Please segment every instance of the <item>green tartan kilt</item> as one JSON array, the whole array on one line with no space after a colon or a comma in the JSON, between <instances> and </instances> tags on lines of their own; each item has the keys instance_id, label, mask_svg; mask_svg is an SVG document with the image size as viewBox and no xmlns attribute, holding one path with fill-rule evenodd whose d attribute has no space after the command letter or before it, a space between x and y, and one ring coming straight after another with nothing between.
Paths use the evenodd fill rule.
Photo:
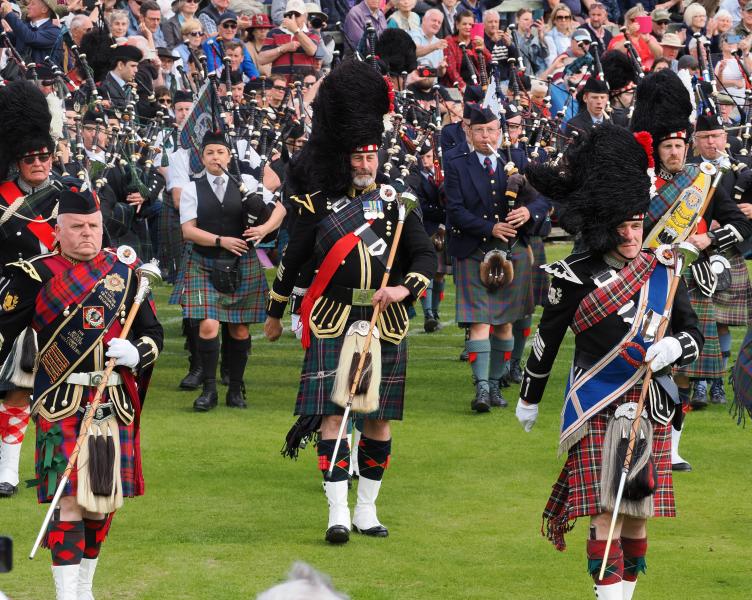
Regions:
<instances>
[{"instance_id":1,"label":"green tartan kilt","mask_svg":"<svg viewBox=\"0 0 752 600\"><path fill-rule=\"evenodd\" d=\"M333 338L318 338L311 332L311 343L304 356L301 378L294 415L343 415L344 409L330 401L333 389L335 377L345 336L344 335ZM378 410L363 416L367 418L387 420L402 420L404 403L404 393L408 353L407 338L396 345L382 340L380 345L382 370ZM351 323L357 320L370 320L371 311L369 307L354 307L353 307L345 329L346 332Z\"/></svg>"},{"instance_id":2,"label":"green tartan kilt","mask_svg":"<svg viewBox=\"0 0 752 600\"><path fill-rule=\"evenodd\" d=\"M678 373L694 379L713 379L722 378L724 373L716 323L716 317L712 298L708 298L694 287L690 276L685 275L690 290L689 294L691 305L697 315L700 329L705 339L703 349L698 359L689 365L678 370Z\"/></svg>"},{"instance_id":3,"label":"green tartan kilt","mask_svg":"<svg viewBox=\"0 0 752 600\"><path fill-rule=\"evenodd\" d=\"M225 323L244 324L264 322L266 315L265 305L268 289L265 277L254 248L241 257L239 262L240 282L236 291L230 295L218 292L211 282L210 275L214 261L193 251L191 246L185 263L180 301L183 310L183 318L200 320L211 319Z\"/></svg>"},{"instance_id":4,"label":"green tartan kilt","mask_svg":"<svg viewBox=\"0 0 752 600\"><path fill-rule=\"evenodd\" d=\"M533 312L534 308L531 281L531 254L527 247L517 244L512 251L512 258L514 270L514 277L511 284L491 292L482 283L480 277L480 266L484 253L479 249L467 258L454 260L453 272L456 286L456 323L477 323L495 325L512 323Z\"/></svg>"},{"instance_id":5,"label":"green tartan kilt","mask_svg":"<svg viewBox=\"0 0 752 600\"><path fill-rule=\"evenodd\" d=\"M734 326L748 326L752 318L752 287L744 258L737 251L729 257L731 268L731 285L725 290L716 293L713 297L716 323Z\"/></svg>"},{"instance_id":6,"label":"green tartan kilt","mask_svg":"<svg viewBox=\"0 0 752 600\"><path fill-rule=\"evenodd\" d=\"M529 240L533 255L533 260L531 278L531 283L533 298L533 302L535 306L544 306L547 300L550 283L549 275L540 267L547 263L544 240L539 236L531 236Z\"/></svg>"},{"instance_id":7,"label":"green tartan kilt","mask_svg":"<svg viewBox=\"0 0 752 600\"><path fill-rule=\"evenodd\" d=\"M183 241L181 248L181 251L178 264L178 269L176 273L173 288L170 296L168 300L168 304L173 305L180 305L184 284L184 279L185 269L188 258L191 254L192 242Z\"/></svg>"}]
</instances>

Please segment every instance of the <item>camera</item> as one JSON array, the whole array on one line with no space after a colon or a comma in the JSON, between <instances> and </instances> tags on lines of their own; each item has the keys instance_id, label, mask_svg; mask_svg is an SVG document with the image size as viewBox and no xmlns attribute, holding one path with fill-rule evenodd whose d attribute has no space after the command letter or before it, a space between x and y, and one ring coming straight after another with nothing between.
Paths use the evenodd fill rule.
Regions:
<instances>
[{"instance_id":1,"label":"camera","mask_svg":"<svg viewBox=\"0 0 752 600\"><path fill-rule=\"evenodd\" d=\"M321 29L326 26L327 23L326 20L319 15L309 17L309 23L313 29Z\"/></svg>"},{"instance_id":2,"label":"camera","mask_svg":"<svg viewBox=\"0 0 752 600\"><path fill-rule=\"evenodd\" d=\"M437 77L437 69L432 67L426 66L419 66L417 69L417 73L419 77L424 78Z\"/></svg>"}]
</instances>

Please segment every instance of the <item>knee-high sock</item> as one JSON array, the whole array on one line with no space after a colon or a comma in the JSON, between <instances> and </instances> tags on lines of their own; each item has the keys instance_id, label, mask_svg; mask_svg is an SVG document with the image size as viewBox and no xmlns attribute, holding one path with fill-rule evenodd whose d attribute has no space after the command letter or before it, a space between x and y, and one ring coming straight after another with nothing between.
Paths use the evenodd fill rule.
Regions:
<instances>
[{"instance_id":1,"label":"knee-high sock","mask_svg":"<svg viewBox=\"0 0 752 600\"><path fill-rule=\"evenodd\" d=\"M340 444L335 462L335 466L332 472L332 476L328 480L332 482L345 481L349 479L350 448L347 439L342 439ZM327 474L332 460L336 439L327 439L318 441L317 448L319 463L319 467L325 479L327 479Z\"/></svg>"},{"instance_id":2,"label":"knee-high sock","mask_svg":"<svg viewBox=\"0 0 752 600\"><path fill-rule=\"evenodd\" d=\"M680 388L678 390L679 398L681 403L676 406L675 412L672 423L673 427L678 431L682 430L685 415L689 408L690 396L690 388Z\"/></svg>"},{"instance_id":3,"label":"knee-high sock","mask_svg":"<svg viewBox=\"0 0 752 600\"><path fill-rule=\"evenodd\" d=\"M499 381L503 375L505 366L509 360L514 346L514 341L512 338L508 339L500 339L495 337L491 337L490 342L490 362L488 379L492 381Z\"/></svg>"},{"instance_id":4,"label":"knee-high sock","mask_svg":"<svg viewBox=\"0 0 752 600\"><path fill-rule=\"evenodd\" d=\"M221 342L220 365L220 372L223 373L227 372L229 368L229 346L228 342L231 338L229 331L229 327L227 323L221 323Z\"/></svg>"},{"instance_id":5,"label":"knee-high sock","mask_svg":"<svg viewBox=\"0 0 752 600\"><path fill-rule=\"evenodd\" d=\"M724 372L726 371L731 351L732 337L730 331L719 335L719 341L721 353L723 361L723 368Z\"/></svg>"},{"instance_id":6,"label":"knee-high sock","mask_svg":"<svg viewBox=\"0 0 752 600\"><path fill-rule=\"evenodd\" d=\"M107 531L106 527L107 523L107 518L99 520L85 518L83 521L84 527L84 533L85 547L83 553L83 557L89 559L95 559L99 556L101 545L105 538Z\"/></svg>"},{"instance_id":7,"label":"knee-high sock","mask_svg":"<svg viewBox=\"0 0 752 600\"><path fill-rule=\"evenodd\" d=\"M7 444L19 444L23 441L30 417L30 409L29 405L20 407L14 406L9 406L4 403L0 405L0 441Z\"/></svg>"},{"instance_id":8,"label":"knee-high sock","mask_svg":"<svg viewBox=\"0 0 752 600\"><path fill-rule=\"evenodd\" d=\"M199 321L195 319L183 319L183 330L186 340L186 348L189 353L189 369L192 370L199 368L201 365L200 357L198 348L199 330Z\"/></svg>"},{"instance_id":9,"label":"knee-high sock","mask_svg":"<svg viewBox=\"0 0 752 600\"><path fill-rule=\"evenodd\" d=\"M429 318L432 314L432 301L433 281L426 289L420 300L424 315L425 318Z\"/></svg>"},{"instance_id":10,"label":"knee-high sock","mask_svg":"<svg viewBox=\"0 0 752 600\"><path fill-rule=\"evenodd\" d=\"M83 521L56 521L51 523L48 532L47 543L51 551L53 566L76 565L80 564L83 557L85 545L84 532L84 525Z\"/></svg>"},{"instance_id":11,"label":"knee-high sock","mask_svg":"<svg viewBox=\"0 0 752 600\"><path fill-rule=\"evenodd\" d=\"M603 580L598 580L606 547L606 540L588 540L587 542L588 571L597 585L609 585L616 584L622 581L624 568L624 558L620 539L613 540L609 551L606 569Z\"/></svg>"},{"instance_id":12,"label":"knee-high sock","mask_svg":"<svg viewBox=\"0 0 752 600\"><path fill-rule=\"evenodd\" d=\"M491 341L487 338L480 340L466 340L466 349L468 353L468 360L476 380L476 384L484 389L488 390L489 368L489 363L491 351Z\"/></svg>"},{"instance_id":13,"label":"knee-high sock","mask_svg":"<svg viewBox=\"0 0 752 600\"><path fill-rule=\"evenodd\" d=\"M250 335L247 339L239 340L229 337L226 344L228 353L227 361L227 365L230 382L229 389L235 391L239 391L243 385L243 377L246 367L251 347L251 338Z\"/></svg>"},{"instance_id":14,"label":"knee-high sock","mask_svg":"<svg viewBox=\"0 0 752 600\"><path fill-rule=\"evenodd\" d=\"M514 346L512 352L511 358L515 360L520 361L523 355L526 341L530 334L532 321L532 315L528 315L515 321L512 328L514 341Z\"/></svg>"},{"instance_id":15,"label":"knee-high sock","mask_svg":"<svg viewBox=\"0 0 752 600\"><path fill-rule=\"evenodd\" d=\"M646 564L645 557L647 550L647 538L636 539L628 538L621 536L621 543L623 552L624 568L624 579L627 581L636 581L637 577L640 572L645 573L646 569Z\"/></svg>"},{"instance_id":16,"label":"knee-high sock","mask_svg":"<svg viewBox=\"0 0 752 600\"><path fill-rule=\"evenodd\" d=\"M203 382L204 392L209 392L216 391L216 377L217 365L219 358L220 348L219 335L211 339L206 339L199 337L197 345L203 369Z\"/></svg>"},{"instance_id":17,"label":"knee-high sock","mask_svg":"<svg viewBox=\"0 0 752 600\"><path fill-rule=\"evenodd\" d=\"M358 447L358 461L360 476L368 479L380 481L383 477L385 471L389 464L391 452L391 439L386 441L377 441L362 435Z\"/></svg>"},{"instance_id":18,"label":"knee-high sock","mask_svg":"<svg viewBox=\"0 0 752 600\"><path fill-rule=\"evenodd\" d=\"M440 304L443 299L445 283L443 279L439 281L435 280L432 283L432 290L431 311L434 316L438 315L439 309Z\"/></svg>"}]
</instances>

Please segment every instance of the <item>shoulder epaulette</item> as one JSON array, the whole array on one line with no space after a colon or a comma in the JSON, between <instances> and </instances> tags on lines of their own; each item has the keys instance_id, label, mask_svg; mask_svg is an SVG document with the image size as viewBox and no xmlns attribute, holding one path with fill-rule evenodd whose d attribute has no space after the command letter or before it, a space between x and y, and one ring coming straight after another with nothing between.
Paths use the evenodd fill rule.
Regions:
<instances>
[{"instance_id":1,"label":"shoulder epaulette","mask_svg":"<svg viewBox=\"0 0 752 600\"><path fill-rule=\"evenodd\" d=\"M313 194L297 195L293 195L289 198L295 203L299 205L303 208L307 210L312 214L315 214L316 212L314 197L321 193L319 192L314 192Z\"/></svg>"},{"instance_id":2,"label":"shoulder epaulette","mask_svg":"<svg viewBox=\"0 0 752 600\"><path fill-rule=\"evenodd\" d=\"M580 285L583 283L579 276L575 272L572 267L578 263L585 261L591 257L590 253L585 252L571 255L564 259L548 264L541 265L541 269L554 277L566 280L572 283Z\"/></svg>"}]
</instances>

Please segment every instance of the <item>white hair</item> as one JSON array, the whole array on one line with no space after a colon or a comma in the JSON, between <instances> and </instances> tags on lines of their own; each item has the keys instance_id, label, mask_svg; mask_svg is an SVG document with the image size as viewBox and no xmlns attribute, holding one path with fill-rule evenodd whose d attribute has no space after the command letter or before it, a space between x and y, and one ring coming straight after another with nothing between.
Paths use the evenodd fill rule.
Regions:
<instances>
[{"instance_id":1,"label":"white hair","mask_svg":"<svg viewBox=\"0 0 752 600\"><path fill-rule=\"evenodd\" d=\"M341 594L334 589L329 578L304 562L295 562L289 573L287 581L273 587L257 596L257 600L348 600L348 596Z\"/></svg>"},{"instance_id":2,"label":"white hair","mask_svg":"<svg viewBox=\"0 0 752 600\"><path fill-rule=\"evenodd\" d=\"M705 8L702 4L696 3L688 5L684 12L684 21L687 26L691 26L693 18L696 16L702 15L707 16L707 12Z\"/></svg>"},{"instance_id":3,"label":"white hair","mask_svg":"<svg viewBox=\"0 0 752 600\"><path fill-rule=\"evenodd\" d=\"M264 11L263 3L252 0L230 0L229 9L240 15L251 16L258 14Z\"/></svg>"},{"instance_id":4,"label":"white hair","mask_svg":"<svg viewBox=\"0 0 752 600\"><path fill-rule=\"evenodd\" d=\"M733 18L731 14L728 10L724 9L720 9L716 12L715 17L716 20L720 18L726 18L732 21L733 21Z\"/></svg>"}]
</instances>

